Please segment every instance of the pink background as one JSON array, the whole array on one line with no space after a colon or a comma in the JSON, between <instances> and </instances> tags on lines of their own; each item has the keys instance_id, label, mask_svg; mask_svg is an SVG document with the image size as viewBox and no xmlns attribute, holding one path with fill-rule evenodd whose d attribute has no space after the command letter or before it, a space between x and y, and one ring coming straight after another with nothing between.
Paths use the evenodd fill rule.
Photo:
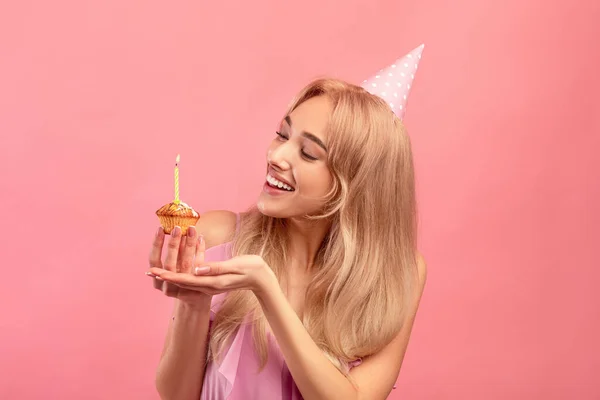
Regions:
<instances>
[{"instance_id":1,"label":"pink background","mask_svg":"<svg viewBox=\"0 0 600 400\"><path fill-rule=\"evenodd\" d=\"M394 399L600 399L600 275L597 254L600 238L600 162L596 156L600 143L600 46L599 1L481 0L335 1L172 2L119 0L89 1L5 1L0 9L0 123L3 307L0 323L0 399L156 399L153 380L172 303L155 290L145 275L146 258L157 221L153 211L171 199L174 155L181 153L181 197L202 212L216 208L242 210L254 200L264 179L265 151L280 117L292 95L313 77L328 74L359 82L424 41L426 47L405 116L416 154L421 217L421 248L429 263L429 280Z\"/></svg>"}]
</instances>

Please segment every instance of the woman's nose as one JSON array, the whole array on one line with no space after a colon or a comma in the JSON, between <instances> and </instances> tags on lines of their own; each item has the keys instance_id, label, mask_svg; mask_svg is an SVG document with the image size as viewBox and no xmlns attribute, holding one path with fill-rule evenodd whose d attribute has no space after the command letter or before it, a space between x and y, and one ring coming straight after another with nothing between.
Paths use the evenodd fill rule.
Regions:
<instances>
[{"instance_id":1,"label":"woman's nose","mask_svg":"<svg viewBox=\"0 0 600 400\"><path fill-rule=\"evenodd\" d=\"M289 151L286 151L287 148L284 143L275 149L269 149L267 155L267 159L269 163L274 165L280 169L284 170L289 169L290 165L289 158Z\"/></svg>"}]
</instances>

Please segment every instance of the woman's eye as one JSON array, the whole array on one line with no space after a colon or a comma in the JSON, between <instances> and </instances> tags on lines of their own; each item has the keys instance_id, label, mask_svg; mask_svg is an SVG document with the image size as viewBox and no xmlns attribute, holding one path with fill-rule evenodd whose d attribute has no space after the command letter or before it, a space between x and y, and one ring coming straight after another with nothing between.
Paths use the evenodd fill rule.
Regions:
<instances>
[{"instance_id":1,"label":"woman's eye","mask_svg":"<svg viewBox=\"0 0 600 400\"><path fill-rule=\"evenodd\" d=\"M307 159L312 161L316 161L318 159L308 154L302 150L301 153L303 157ZM278 140L285 141L283 140L288 140L288 137L283 134L279 131L275 131L278 136Z\"/></svg>"},{"instance_id":2,"label":"woman's eye","mask_svg":"<svg viewBox=\"0 0 600 400\"><path fill-rule=\"evenodd\" d=\"M302 155L306 158L313 161L317 160L317 158L312 156L308 154L303 151L302 150Z\"/></svg>"},{"instance_id":3,"label":"woman's eye","mask_svg":"<svg viewBox=\"0 0 600 400\"><path fill-rule=\"evenodd\" d=\"M281 132L277 131L276 130L276 134L280 137L278 138L287 140L287 137L282 134Z\"/></svg>"}]
</instances>

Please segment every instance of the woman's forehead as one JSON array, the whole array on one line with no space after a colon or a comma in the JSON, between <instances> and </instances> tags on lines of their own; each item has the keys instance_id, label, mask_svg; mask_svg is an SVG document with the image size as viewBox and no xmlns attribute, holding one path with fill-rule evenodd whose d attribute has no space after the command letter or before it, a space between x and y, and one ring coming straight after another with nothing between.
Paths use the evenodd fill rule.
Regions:
<instances>
[{"instance_id":1,"label":"woman's forehead","mask_svg":"<svg viewBox=\"0 0 600 400\"><path fill-rule=\"evenodd\" d=\"M291 112L285 119L287 124L295 131L300 132L304 131L309 132L318 137L324 140L326 128L330 118L333 108L330 100L323 96L318 96L307 100L302 103Z\"/></svg>"}]
</instances>

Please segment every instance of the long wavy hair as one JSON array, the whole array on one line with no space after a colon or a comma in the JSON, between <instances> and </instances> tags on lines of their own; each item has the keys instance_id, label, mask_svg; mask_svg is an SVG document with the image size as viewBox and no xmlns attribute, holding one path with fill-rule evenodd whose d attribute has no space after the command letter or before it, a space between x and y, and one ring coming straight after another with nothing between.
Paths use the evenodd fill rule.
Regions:
<instances>
[{"instance_id":1,"label":"long wavy hair","mask_svg":"<svg viewBox=\"0 0 600 400\"><path fill-rule=\"evenodd\" d=\"M414 169L410 141L403 124L393 113L385 101L360 87L335 79L319 79L306 86L291 103L286 116L303 102L315 96L326 96L334 106L326 134L329 149L327 164L332 173L334 182L321 213L304 217L313 220L327 218L332 224L320 247L315 260L316 272L307 289L303 324L321 350L343 374L348 375L349 363L377 352L389 343L402 327L410 308L418 278L416 262L416 207ZM232 255L259 254L274 271L281 284L287 278L289 240L286 219L265 216L254 206L242 213L239 230L233 240ZM253 337L262 370L268 359L267 322L259 303L251 291L234 291L226 296L213 323L209 344L209 359L218 360L247 316L253 325Z\"/></svg>"}]
</instances>

